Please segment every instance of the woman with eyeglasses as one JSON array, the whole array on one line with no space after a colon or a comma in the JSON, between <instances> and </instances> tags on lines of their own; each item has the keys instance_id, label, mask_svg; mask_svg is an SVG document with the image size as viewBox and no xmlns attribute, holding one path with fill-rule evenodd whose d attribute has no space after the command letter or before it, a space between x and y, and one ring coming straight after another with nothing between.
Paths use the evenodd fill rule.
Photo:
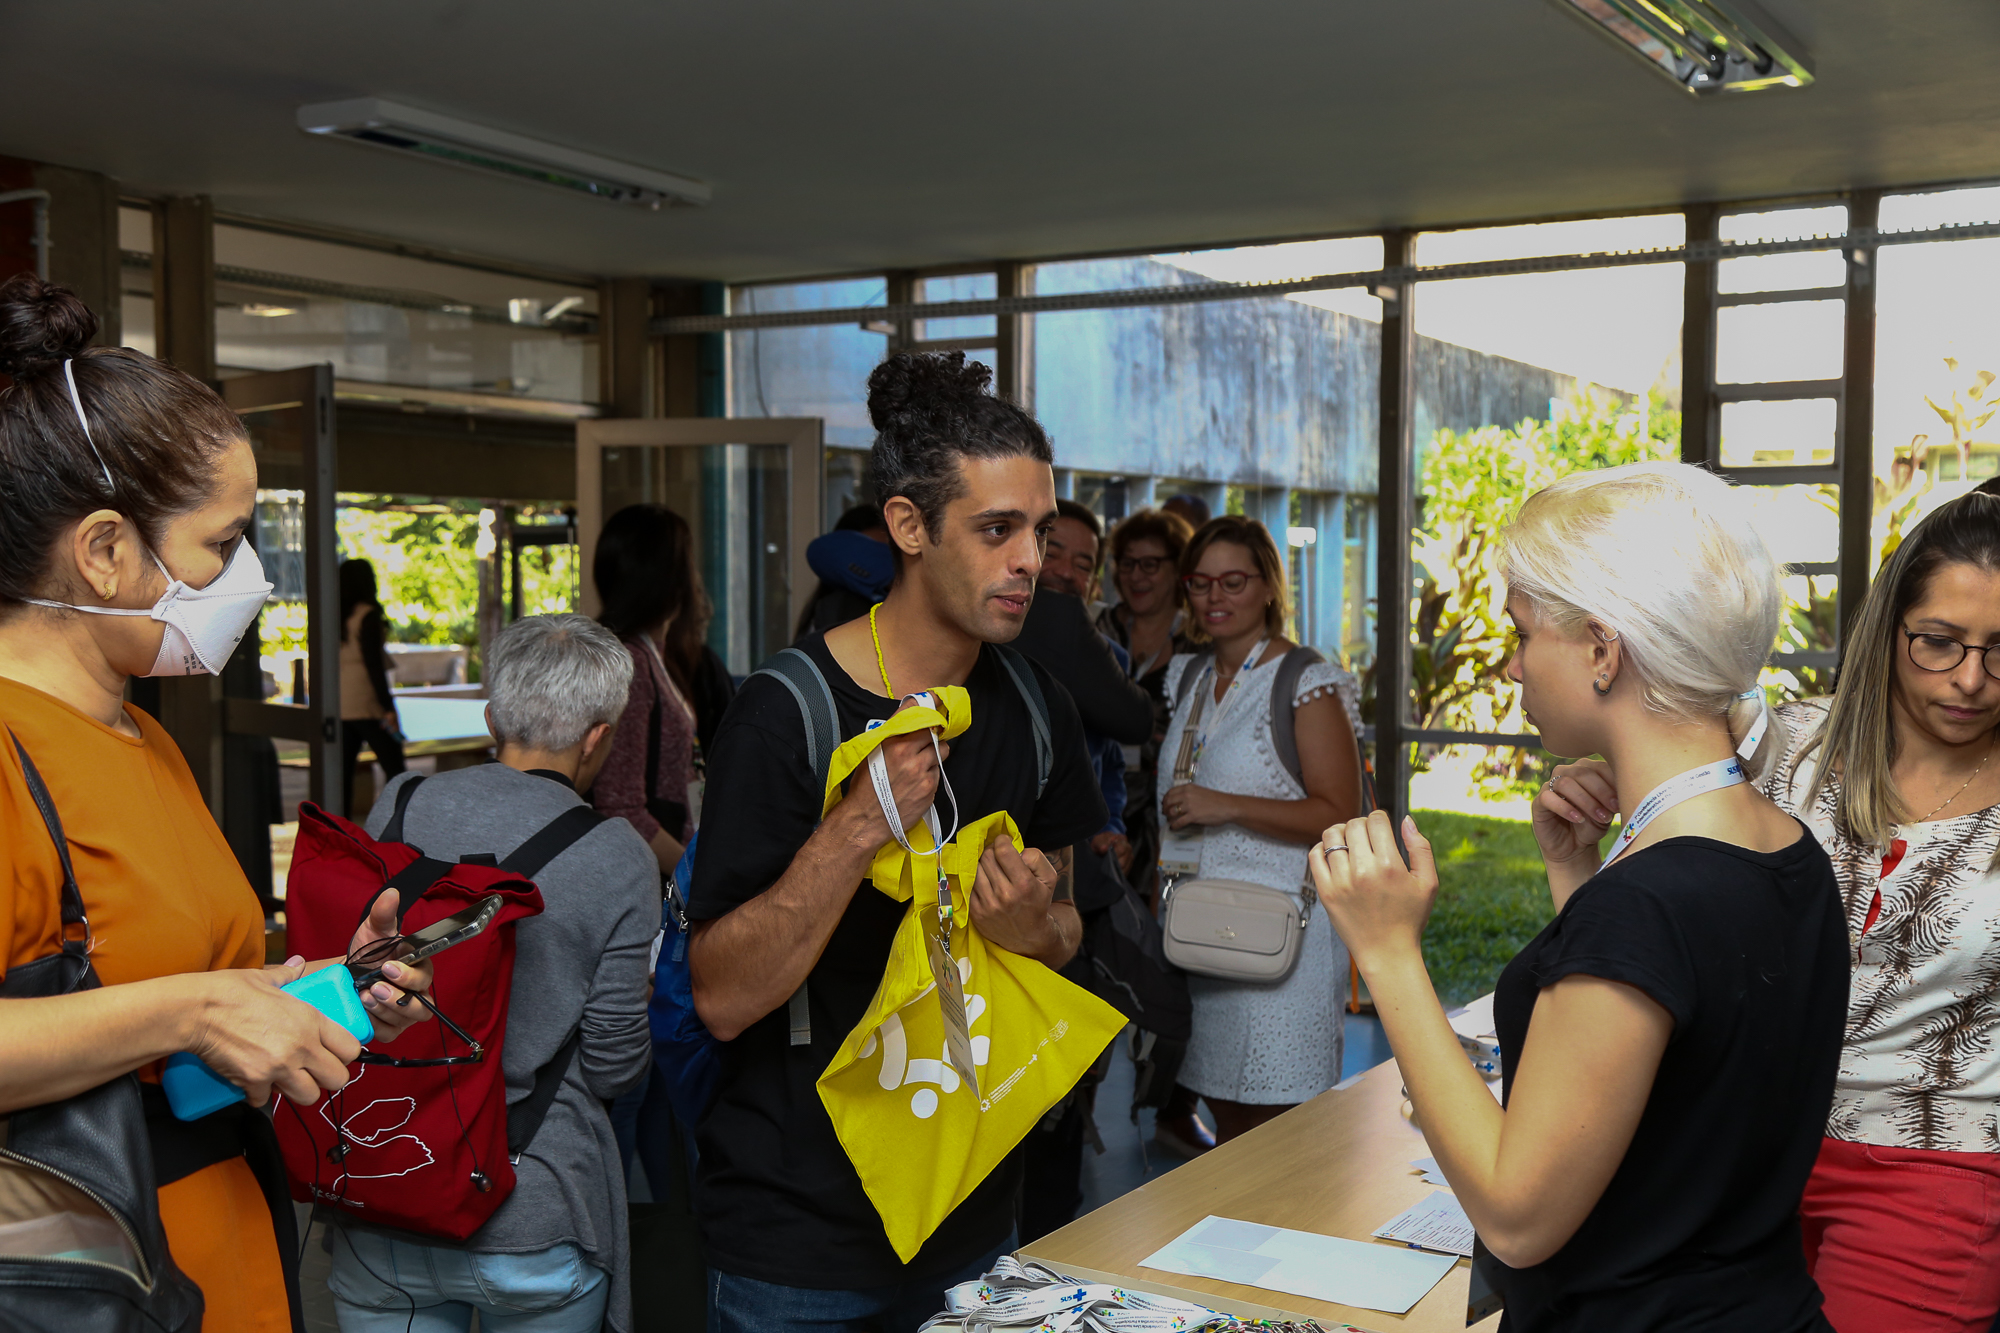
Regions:
<instances>
[{"instance_id":1,"label":"woman with eyeglasses","mask_svg":"<svg viewBox=\"0 0 2000 1333\"><path fill-rule=\"evenodd\" d=\"M1155 723L1150 741L1138 747L1125 747L1127 800L1123 816L1132 853L1130 883L1148 900L1153 896L1159 831L1156 815L1156 779L1159 742L1169 719L1163 684L1172 655L1189 650L1178 595L1178 562L1193 532L1179 515L1148 508L1128 516L1110 533L1108 561L1118 599L1099 614L1098 630L1127 650L1132 678L1153 698Z\"/></svg>"},{"instance_id":2,"label":"woman with eyeglasses","mask_svg":"<svg viewBox=\"0 0 2000 1333\"><path fill-rule=\"evenodd\" d=\"M2000 1307L2000 806L2000 480L1937 508L1892 554L1874 580L1850 633L1834 695L1779 709L1796 741L1765 787L1769 796L1808 825L1829 853L1842 891L1853 950L1845 1042L1826 1136L1801 1206L1806 1252L1835 1328L1986 1333Z\"/></svg>"},{"instance_id":3,"label":"woman with eyeglasses","mask_svg":"<svg viewBox=\"0 0 2000 1333\"><path fill-rule=\"evenodd\" d=\"M1190 867L1183 874L1251 882L1294 897L1310 882L1306 852L1326 826L1360 814L1357 690L1352 675L1311 653L1284 666L1296 645L1284 635L1291 612L1284 564L1269 532L1258 521L1227 515L1203 525L1182 556L1180 584L1190 634L1201 650L1173 656L1164 684L1173 709L1162 750L1162 863ZM1340 1078L1342 1048L1339 991L1348 974L1347 954L1316 900L1308 908L1300 958L1290 975L1276 984L1250 984L1190 975L1193 1028L1177 1083L1208 1102L1220 1144L1331 1088ZM1283 761L1277 729L1288 725L1296 745L1297 773Z\"/></svg>"}]
</instances>

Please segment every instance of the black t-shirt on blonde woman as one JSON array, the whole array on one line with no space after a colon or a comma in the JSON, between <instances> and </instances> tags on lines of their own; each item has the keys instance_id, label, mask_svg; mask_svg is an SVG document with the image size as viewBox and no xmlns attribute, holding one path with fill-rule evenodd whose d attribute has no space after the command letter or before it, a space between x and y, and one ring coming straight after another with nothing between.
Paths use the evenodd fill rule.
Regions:
<instances>
[{"instance_id":1,"label":"black t-shirt on blonde woman","mask_svg":"<svg viewBox=\"0 0 2000 1333\"><path fill-rule=\"evenodd\" d=\"M1803 828L1796 843L1769 854L1702 837L1674 837L1623 856L1576 890L1553 921L1505 969L1496 988L1495 1015L1509 1095L1539 992L1568 976L1584 974L1634 987L1667 1011L1674 1026L1638 1126L1616 1173L1575 1235L1547 1261L1521 1270L1489 1265L1506 1299L1508 1333L1603 1333L1607 1330L1789 1332L1826 1329L1820 1295L1802 1264L1798 1201L1817 1155L1837 1070L1848 992L1847 934L1833 868L1817 841Z\"/></svg>"}]
</instances>

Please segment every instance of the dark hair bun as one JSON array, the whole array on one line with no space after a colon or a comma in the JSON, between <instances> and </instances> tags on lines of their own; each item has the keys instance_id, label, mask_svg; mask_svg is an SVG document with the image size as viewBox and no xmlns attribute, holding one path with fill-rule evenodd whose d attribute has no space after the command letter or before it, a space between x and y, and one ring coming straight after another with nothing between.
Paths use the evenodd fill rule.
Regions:
<instances>
[{"instance_id":1,"label":"dark hair bun","mask_svg":"<svg viewBox=\"0 0 2000 1333\"><path fill-rule=\"evenodd\" d=\"M962 351L941 352L898 352L879 364L868 377L868 402L871 421L877 431L892 431L899 427L920 434L931 433L923 428L940 420L962 419L975 411L991 380L991 370L983 363L968 363Z\"/></svg>"},{"instance_id":2,"label":"dark hair bun","mask_svg":"<svg viewBox=\"0 0 2000 1333\"><path fill-rule=\"evenodd\" d=\"M70 289L45 282L31 272L22 272L0 285L0 371L18 379L75 357L89 347L98 330L98 319Z\"/></svg>"}]
</instances>

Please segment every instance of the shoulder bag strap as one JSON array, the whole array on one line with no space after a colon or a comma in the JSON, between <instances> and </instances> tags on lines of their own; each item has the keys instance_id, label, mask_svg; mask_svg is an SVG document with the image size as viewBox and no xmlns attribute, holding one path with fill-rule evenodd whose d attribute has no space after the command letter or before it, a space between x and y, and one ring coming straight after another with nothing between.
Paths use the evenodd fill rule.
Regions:
<instances>
[{"instance_id":1,"label":"shoulder bag strap","mask_svg":"<svg viewBox=\"0 0 2000 1333\"><path fill-rule=\"evenodd\" d=\"M25 781L57 851L63 876L60 901L61 945L64 952L88 958L91 941L89 924L63 828L53 800L34 763L19 738L10 728L9 733L22 766ZM81 938L70 939L70 927L82 927Z\"/></svg>"},{"instance_id":2,"label":"shoulder bag strap","mask_svg":"<svg viewBox=\"0 0 2000 1333\"><path fill-rule=\"evenodd\" d=\"M1193 780L1194 752L1199 726L1210 698L1210 691L1203 687L1196 695L1193 708L1184 727L1173 771L1173 781L1176 786ZM1192 658L1184 668L1176 689L1176 709L1188 696L1189 690L1205 679L1212 660L1212 652L1203 652Z\"/></svg>"},{"instance_id":3,"label":"shoulder bag strap","mask_svg":"<svg viewBox=\"0 0 2000 1333\"><path fill-rule=\"evenodd\" d=\"M1281 661L1275 674L1270 701L1270 729L1277 758L1296 783L1302 781L1295 725L1295 693L1304 669L1309 665L1324 662L1322 655L1309 647L1299 646L1289 651Z\"/></svg>"},{"instance_id":4,"label":"shoulder bag strap","mask_svg":"<svg viewBox=\"0 0 2000 1333\"><path fill-rule=\"evenodd\" d=\"M1022 655L1008 645L994 645L1001 661L1027 706L1030 713L1037 755L1038 769L1037 799L1043 794L1052 769L1053 751L1048 707L1031 665Z\"/></svg>"}]
</instances>

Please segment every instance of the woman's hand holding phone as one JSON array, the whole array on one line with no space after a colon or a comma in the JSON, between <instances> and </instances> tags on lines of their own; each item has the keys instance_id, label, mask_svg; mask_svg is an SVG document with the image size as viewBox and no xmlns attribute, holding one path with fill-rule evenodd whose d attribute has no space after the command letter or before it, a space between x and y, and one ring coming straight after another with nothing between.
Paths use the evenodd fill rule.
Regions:
<instances>
[{"instance_id":1,"label":"woman's hand holding phone","mask_svg":"<svg viewBox=\"0 0 2000 1333\"><path fill-rule=\"evenodd\" d=\"M430 962L408 964L391 961L383 963L380 970L386 980L373 983L360 993L361 1002L376 1030L378 1043L393 1041L410 1026L432 1019L427 1005L406 998L405 992L427 993L434 979ZM350 955L375 942L398 935L399 891L389 888L378 896L368 915L357 930L350 945ZM317 965L340 965L343 960L333 958Z\"/></svg>"}]
</instances>

